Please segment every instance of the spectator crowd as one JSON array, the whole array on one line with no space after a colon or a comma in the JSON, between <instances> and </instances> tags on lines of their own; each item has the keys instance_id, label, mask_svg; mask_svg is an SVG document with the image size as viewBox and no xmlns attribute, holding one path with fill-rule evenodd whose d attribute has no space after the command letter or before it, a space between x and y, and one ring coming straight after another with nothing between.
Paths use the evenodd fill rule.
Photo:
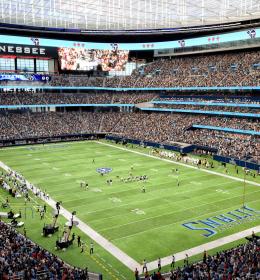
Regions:
<instances>
[{"instance_id":1,"label":"spectator crowd","mask_svg":"<svg viewBox=\"0 0 260 280\"><path fill-rule=\"evenodd\" d=\"M259 244L255 241L251 241L243 245L225 251L219 252L215 255L211 256L204 252L203 257L203 261L196 263L188 264L190 263L186 260L183 268L178 267L177 269L171 271L168 279L173 280L178 280L191 279L195 280L214 279L222 280L233 279L243 279L247 280L252 279L260 279L260 248ZM158 280L155 278L149 278L153 280Z\"/></svg>"},{"instance_id":2,"label":"spectator crowd","mask_svg":"<svg viewBox=\"0 0 260 280\"><path fill-rule=\"evenodd\" d=\"M259 74L260 54L260 50L244 51L242 50L238 52L206 54L199 54L188 56L166 58L158 59L153 62L145 64L134 70L130 76L110 77L92 77L88 75L56 74L52 75L51 80L43 85L56 86L92 86L96 87L129 88L135 87L139 88L148 87L197 87L260 86ZM90 50L88 54L81 50L71 49L67 52L66 48L60 48L61 69L74 70L93 66L102 65L103 71L118 70L122 70L127 62L128 56L126 52L117 50L94 52ZM1 81L1 85L28 85L28 81ZM30 84L37 85L38 82L30 82Z\"/></svg>"},{"instance_id":3,"label":"spectator crowd","mask_svg":"<svg viewBox=\"0 0 260 280\"><path fill-rule=\"evenodd\" d=\"M25 280L48 279L52 280L65 279L85 280L89 279L89 274L87 269L81 269L73 267L65 263L59 258L36 244L18 232L13 228L0 220L0 278L4 280L11 279L27 279ZM171 271L163 276L159 269L158 273L154 272L151 277L147 271L142 279L151 280L179 280L192 279L196 280L207 279L217 279L221 280L228 279L260 279L260 243L257 235L251 235L255 238L249 238L250 241L234 248L219 252L215 255L211 256L204 250L203 260L196 263L190 263L187 254L184 262L184 266L174 268L174 262ZM140 280L140 278L137 270L135 273L135 279Z\"/></svg>"},{"instance_id":4,"label":"spectator crowd","mask_svg":"<svg viewBox=\"0 0 260 280\"><path fill-rule=\"evenodd\" d=\"M188 56L158 59L151 63L147 64L140 69L134 70L131 76L122 77L102 78L98 80L92 80L91 85L88 81L92 78L77 78L77 86L93 86L122 87L190 87L198 86L202 87L223 86L259 86L259 71L260 55L260 51L242 51L235 53L228 53L208 54ZM54 85L75 85L74 76L54 76L49 84Z\"/></svg>"},{"instance_id":5,"label":"spectator crowd","mask_svg":"<svg viewBox=\"0 0 260 280\"><path fill-rule=\"evenodd\" d=\"M171 109L184 110L192 110L211 111L230 112L246 113L250 113L255 114L260 112L259 106L259 108L255 108L235 106L211 106L205 105L207 106L192 104L164 104L160 103L162 104L154 104L154 107L159 108Z\"/></svg>"},{"instance_id":6,"label":"spectator crowd","mask_svg":"<svg viewBox=\"0 0 260 280\"><path fill-rule=\"evenodd\" d=\"M92 93L94 92L78 93L60 93L52 92L54 93L40 92L35 93L29 92L20 92L16 93L8 92L0 93L0 105L31 105L36 104L40 105L55 104L114 104L135 104L143 102L147 102L153 99L157 95L152 93L147 92L137 94L133 92L113 92L107 91L105 92L100 92Z\"/></svg>"},{"instance_id":7,"label":"spectator crowd","mask_svg":"<svg viewBox=\"0 0 260 280\"><path fill-rule=\"evenodd\" d=\"M137 104L136 108L129 108L103 109L102 113L100 108L94 109L74 108L73 111L63 108L58 110L64 112L33 112L27 109L12 112L7 109L0 114L0 140L43 136L47 137L72 134L104 132L130 138L163 143L182 142L204 146L216 149L218 154L231 157L246 158L259 162L259 137L246 134L229 133L221 131L202 129L193 129L192 125L196 124L223 127L234 129L260 131L259 119L255 118L235 117L235 113L259 113L259 108L247 106L223 106L223 102L247 104L260 104L260 99L256 92L247 93L241 92L235 93L215 92L165 93L166 97L160 95L164 92L119 92L110 90L110 91L65 92L60 93L40 90L36 92L0 92L0 105L57 104ZM259 74L260 54L259 50L204 54L159 59L134 70L131 76L119 77L90 77L86 75L53 75L48 86L91 86L117 88L126 87L155 87L240 86L260 86ZM177 113L148 113L137 110L138 107L153 107L164 108L228 112L233 112L234 116L214 116L198 114ZM108 53L83 53L79 51L79 56L86 56L87 60L92 61L94 57L105 56L106 63L113 63L113 57L120 56L120 52L116 48ZM151 104L153 100L164 101L179 101L206 102L202 105L188 104ZM65 49L60 50L62 58L75 57L74 53L67 53ZM217 102L219 106L207 106L212 102Z\"/></svg>"},{"instance_id":8,"label":"spectator crowd","mask_svg":"<svg viewBox=\"0 0 260 280\"><path fill-rule=\"evenodd\" d=\"M258 119L253 119L229 117L219 117L199 114L167 113L148 113L139 111L131 112L96 111L46 112L35 112L25 111L23 112L11 112L0 115L0 140L9 139L19 139L44 136L49 137L71 134L94 133L103 132L127 138L156 142L164 144L171 144L174 142L178 142L190 144L195 144L216 149L220 155L235 157L241 159L246 158L259 162L260 154L260 137L247 134L229 133L221 131L202 129L194 129L191 125L207 125L234 129L260 131L260 123Z\"/></svg>"},{"instance_id":9,"label":"spectator crowd","mask_svg":"<svg viewBox=\"0 0 260 280\"><path fill-rule=\"evenodd\" d=\"M6 280L11 279L24 279L28 280L45 279L55 280L60 279L70 279L81 280L88 279L88 272L85 270L74 268L66 264L54 255L40 247L5 223L0 220L0 279Z\"/></svg>"}]
</instances>

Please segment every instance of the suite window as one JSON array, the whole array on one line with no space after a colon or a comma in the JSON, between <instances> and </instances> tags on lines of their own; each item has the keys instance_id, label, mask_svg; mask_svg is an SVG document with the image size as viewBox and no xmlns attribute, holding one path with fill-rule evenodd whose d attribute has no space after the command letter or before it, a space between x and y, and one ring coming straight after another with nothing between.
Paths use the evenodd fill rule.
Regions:
<instances>
[{"instance_id":1,"label":"suite window","mask_svg":"<svg viewBox=\"0 0 260 280\"><path fill-rule=\"evenodd\" d=\"M17 59L17 69L18 71L27 72L34 72L34 59Z\"/></svg>"},{"instance_id":2,"label":"suite window","mask_svg":"<svg viewBox=\"0 0 260 280\"><path fill-rule=\"evenodd\" d=\"M36 71L39 72L49 72L49 61L47 60L41 60L37 59L36 62Z\"/></svg>"},{"instance_id":3,"label":"suite window","mask_svg":"<svg viewBox=\"0 0 260 280\"><path fill-rule=\"evenodd\" d=\"M15 59L7 58L0 58L0 71L15 71Z\"/></svg>"}]
</instances>

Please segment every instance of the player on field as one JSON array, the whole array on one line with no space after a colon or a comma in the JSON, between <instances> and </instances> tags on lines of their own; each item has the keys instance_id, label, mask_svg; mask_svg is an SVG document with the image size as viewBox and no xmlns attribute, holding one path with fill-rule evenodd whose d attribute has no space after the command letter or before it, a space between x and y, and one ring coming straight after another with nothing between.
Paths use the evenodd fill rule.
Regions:
<instances>
[{"instance_id":1,"label":"player on field","mask_svg":"<svg viewBox=\"0 0 260 280\"><path fill-rule=\"evenodd\" d=\"M175 257L176 256L172 255L172 259L171 266L172 267L174 268L175 264Z\"/></svg>"},{"instance_id":2,"label":"player on field","mask_svg":"<svg viewBox=\"0 0 260 280\"><path fill-rule=\"evenodd\" d=\"M139 272L136 267L135 272L135 280L139 280L140 279L139 276Z\"/></svg>"},{"instance_id":3,"label":"player on field","mask_svg":"<svg viewBox=\"0 0 260 280\"><path fill-rule=\"evenodd\" d=\"M188 254L185 254L184 265L184 266L188 266L189 264L189 259Z\"/></svg>"},{"instance_id":4,"label":"player on field","mask_svg":"<svg viewBox=\"0 0 260 280\"><path fill-rule=\"evenodd\" d=\"M158 271L162 270L161 269L161 260L159 256L158 261Z\"/></svg>"},{"instance_id":5,"label":"player on field","mask_svg":"<svg viewBox=\"0 0 260 280\"><path fill-rule=\"evenodd\" d=\"M143 265L142 272L145 273L143 272L147 271L147 263L145 258L143 261Z\"/></svg>"},{"instance_id":6,"label":"player on field","mask_svg":"<svg viewBox=\"0 0 260 280\"><path fill-rule=\"evenodd\" d=\"M86 246L86 245L82 240L81 245L81 253L84 253Z\"/></svg>"},{"instance_id":7,"label":"player on field","mask_svg":"<svg viewBox=\"0 0 260 280\"><path fill-rule=\"evenodd\" d=\"M178 173L179 169L178 171L178 168L174 167L176 168L172 168L172 172L174 173Z\"/></svg>"},{"instance_id":8,"label":"player on field","mask_svg":"<svg viewBox=\"0 0 260 280\"><path fill-rule=\"evenodd\" d=\"M77 236L77 242L79 248L81 245L81 237L79 236Z\"/></svg>"},{"instance_id":9,"label":"player on field","mask_svg":"<svg viewBox=\"0 0 260 280\"><path fill-rule=\"evenodd\" d=\"M93 241L91 241L90 246L90 255L93 254L94 254L94 245Z\"/></svg>"}]
</instances>

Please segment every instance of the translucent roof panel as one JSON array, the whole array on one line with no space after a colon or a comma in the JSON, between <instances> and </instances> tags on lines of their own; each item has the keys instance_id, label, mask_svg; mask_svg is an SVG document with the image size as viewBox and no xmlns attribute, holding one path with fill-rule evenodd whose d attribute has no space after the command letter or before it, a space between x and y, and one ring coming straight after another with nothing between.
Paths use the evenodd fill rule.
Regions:
<instances>
[{"instance_id":1,"label":"translucent roof panel","mask_svg":"<svg viewBox=\"0 0 260 280\"><path fill-rule=\"evenodd\" d=\"M260 18L260 0L177 0L12 0L8 1L4 0L0 0L0 4L1 22L7 23L28 25L50 27L106 30L119 29L135 29L172 28L213 24L218 23L225 23L229 22L249 19Z\"/></svg>"}]
</instances>

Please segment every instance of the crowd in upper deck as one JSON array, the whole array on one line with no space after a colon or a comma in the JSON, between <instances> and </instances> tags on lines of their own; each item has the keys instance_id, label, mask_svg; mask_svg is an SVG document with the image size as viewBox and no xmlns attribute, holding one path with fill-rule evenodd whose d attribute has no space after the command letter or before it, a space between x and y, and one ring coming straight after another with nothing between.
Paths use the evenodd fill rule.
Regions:
<instances>
[{"instance_id":1,"label":"crowd in upper deck","mask_svg":"<svg viewBox=\"0 0 260 280\"><path fill-rule=\"evenodd\" d=\"M70 86L74 87L81 86L110 87L114 88L125 87L190 87L204 87L237 86L260 86L260 50L245 51L241 50L236 52L200 54L179 57L179 56L157 59L150 63L145 64L134 70L130 76L112 77L94 77L87 75L56 74L52 75L50 82L44 84L50 86ZM0 85L28 85L28 81L1 81ZM39 82L30 82L30 84L39 85Z\"/></svg>"},{"instance_id":2,"label":"crowd in upper deck","mask_svg":"<svg viewBox=\"0 0 260 280\"><path fill-rule=\"evenodd\" d=\"M260 86L260 78L259 66L257 66L260 62L260 51L242 51L235 53L226 53L208 54L188 56L158 59L153 62L134 70L131 76L121 77L101 78L96 78L84 76L58 75L53 76L50 85L61 86L86 86L109 87L117 88L121 87L199 87L228 86Z\"/></svg>"}]
</instances>

